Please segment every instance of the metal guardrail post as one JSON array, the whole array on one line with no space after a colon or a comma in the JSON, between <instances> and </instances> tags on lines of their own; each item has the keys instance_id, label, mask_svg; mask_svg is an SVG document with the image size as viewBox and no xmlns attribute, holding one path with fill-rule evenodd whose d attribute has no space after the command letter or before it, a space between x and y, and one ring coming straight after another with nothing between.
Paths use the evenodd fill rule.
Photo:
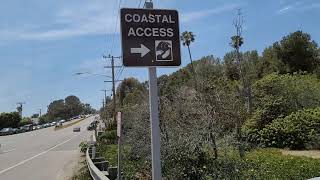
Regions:
<instances>
[{"instance_id":1,"label":"metal guardrail post","mask_svg":"<svg viewBox=\"0 0 320 180\"><path fill-rule=\"evenodd\" d=\"M96 147L94 145L92 148L92 159L95 159L96 157Z\"/></svg>"},{"instance_id":2,"label":"metal guardrail post","mask_svg":"<svg viewBox=\"0 0 320 180\"><path fill-rule=\"evenodd\" d=\"M95 145L88 147L86 153L86 160L89 171L91 176L93 180L108 180L112 179L112 180L117 178L117 167L109 167L109 163L102 157L99 157L99 152L96 152L96 148ZM93 144L97 143L96 142L96 137L94 133L93 132L92 139ZM90 153L88 152L91 152L91 156L90 158Z\"/></svg>"},{"instance_id":3,"label":"metal guardrail post","mask_svg":"<svg viewBox=\"0 0 320 180\"><path fill-rule=\"evenodd\" d=\"M105 176L105 174L98 169L94 164L89 155L89 147L86 152L86 158L87 164L90 174L93 179L94 180L110 180L109 178Z\"/></svg>"}]
</instances>

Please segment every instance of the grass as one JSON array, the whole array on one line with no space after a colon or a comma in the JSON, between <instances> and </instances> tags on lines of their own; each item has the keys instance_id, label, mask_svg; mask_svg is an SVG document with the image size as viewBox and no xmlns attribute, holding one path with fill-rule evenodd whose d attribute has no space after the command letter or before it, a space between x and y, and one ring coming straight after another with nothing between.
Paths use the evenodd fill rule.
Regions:
<instances>
[{"instance_id":1,"label":"grass","mask_svg":"<svg viewBox=\"0 0 320 180\"><path fill-rule=\"evenodd\" d=\"M55 131L63 129L74 125L84 120L85 119L87 118L83 118L81 119L76 121L68 124L67 125L63 125L59 127L55 127L54 129Z\"/></svg>"},{"instance_id":2,"label":"grass","mask_svg":"<svg viewBox=\"0 0 320 180\"><path fill-rule=\"evenodd\" d=\"M106 160L110 162L108 163L112 166L117 166L117 160L118 146L115 144L112 144L108 145L101 145L100 147L100 151L103 157L105 157Z\"/></svg>"},{"instance_id":3,"label":"grass","mask_svg":"<svg viewBox=\"0 0 320 180\"><path fill-rule=\"evenodd\" d=\"M131 150L130 146L126 145L124 146L122 146L122 162L121 167L122 165L122 171L124 172L124 176L128 179L135 179L136 177L136 173L137 173L144 169L143 168L144 165L142 161L137 160L133 161L128 160L128 155ZM116 144L111 144L107 145L100 145L100 152L105 159L109 162L111 166L117 166L118 150L118 145Z\"/></svg>"},{"instance_id":4,"label":"grass","mask_svg":"<svg viewBox=\"0 0 320 180\"><path fill-rule=\"evenodd\" d=\"M306 157L300 157L288 155L283 155L280 149L273 149L267 148L265 149L258 149L248 153L245 158L245 162L252 165L253 168L247 169L245 173L246 174L257 179L293 179L291 180L298 179L307 179L320 176L320 160Z\"/></svg>"},{"instance_id":5,"label":"grass","mask_svg":"<svg viewBox=\"0 0 320 180\"><path fill-rule=\"evenodd\" d=\"M71 180L92 180L90 173L86 165L86 162L84 161L82 162L81 163L81 167L78 172L69 179Z\"/></svg>"}]
</instances>

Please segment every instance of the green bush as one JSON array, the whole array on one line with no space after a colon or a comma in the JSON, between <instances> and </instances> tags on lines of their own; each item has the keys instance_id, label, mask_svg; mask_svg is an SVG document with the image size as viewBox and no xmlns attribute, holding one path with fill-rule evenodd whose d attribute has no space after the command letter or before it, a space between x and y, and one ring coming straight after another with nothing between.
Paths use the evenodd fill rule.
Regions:
<instances>
[{"instance_id":1,"label":"green bush","mask_svg":"<svg viewBox=\"0 0 320 180\"><path fill-rule=\"evenodd\" d=\"M248 141L255 144L259 141L261 132L260 131L270 124L272 124L275 119L281 119L289 115L294 112L308 108L315 108L320 106L320 83L319 79L315 76L301 73L280 75L273 73L256 82L253 87L254 102L255 108L252 116L247 120L242 128L244 135ZM267 136L269 134L263 133ZM285 138L291 138L290 137L282 137ZM278 125L277 123L272 126ZM270 143L274 143L271 140Z\"/></svg>"},{"instance_id":2,"label":"green bush","mask_svg":"<svg viewBox=\"0 0 320 180\"><path fill-rule=\"evenodd\" d=\"M86 153L86 151L88 147L88 143L86 141L82 141L79 145L80 149L80 152L85 153Z\"/></svg>"},{"instance_id":3,"label":"green bush","mask_svg":"<svg viewBox=\"0 0 320 180\"><path fill-rule=\"evenodd\" d=\"M107 130L98 137L98 141L102 143L112 144L116 144L117 142L117 131L115 130L111 130L109 131Z\"/></svg>"},{"instance_id":4,"label":"green bush","mask_svg":"<svg viewBox=\"0 0 320 180\"><path fill-rule=\"evenodd\" d=\"M25 126L23 125L33 124L32 120L29 118L25 118L27 117L23 118L19 123L19 126Z\"/></svg>"},{"instance_id":5,"label":"green bush","mask_svg":"<svg viewBox=\"0 0 320 180\"><path fill-rule=\"evenodd\" d=\"M261 138L261 142L266 146L273 147L277 147L281 148L288 147L292 149L304 149L308 144L312 146L312 142L314 142L318 139L320 132L320 107L315 109L301 110L283 118L279 118L275 120L269 125L268 125L260 132Z\"/></svg>"},{"instance_id":6,"label":"green bush","mask_svg":"<svg viewBox=\"0 0 320 180\"><path fill-rule=\"evenodd\" d=\"M15 128L19 126L19 122L21 121L21 118L18 112L12 112L10 113L1 113L0 116L0 129L10 127Z\"/></svg>"}]
</instances>

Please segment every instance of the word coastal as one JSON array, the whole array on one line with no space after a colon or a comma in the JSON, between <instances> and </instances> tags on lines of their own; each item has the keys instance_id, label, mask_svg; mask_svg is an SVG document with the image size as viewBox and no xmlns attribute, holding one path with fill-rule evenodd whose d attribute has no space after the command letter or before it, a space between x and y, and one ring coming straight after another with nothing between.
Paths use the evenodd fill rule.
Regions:
<instances>
[{"instance_id":1,"label":"word coastal","mask_svg":"<svg viewBox=\"0 0 320 180\"><path fill-rule=\"evenodd\" d=\"M168 24L174 24L176 23L174 19L173 19L171 15L154 14L150 13L151 14L125 14L125 22L130 23L136 23L140 24L142 23L161 24L161 25ZM173 28L155 27L146 27L148 28L142 27L130 27L128 31L128 37L172 37L174 36L174 32Z\"/></svg>"}]
</instances>

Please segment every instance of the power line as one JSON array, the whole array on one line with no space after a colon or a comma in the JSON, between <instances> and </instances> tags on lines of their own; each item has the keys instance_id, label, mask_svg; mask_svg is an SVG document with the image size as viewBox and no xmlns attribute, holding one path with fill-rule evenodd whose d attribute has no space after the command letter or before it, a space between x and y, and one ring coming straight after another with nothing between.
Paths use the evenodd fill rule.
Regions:
<instances>
[{"instance_id":1,"label":"power line","mask_svg":"<svg viewBox=\"0 0 320 180\"><path fill-rule=\"evenodd\" d=\"M117 79L121 79L120 78L123 72L124 68L124 66L122 66L119 70L118 74L117 75Z\"/></svg>"},{"instance_id":2,"label":"power line","mask_svg":"<svg viewBox=\"0 0 320 180\"><path fill-rule=\"evenodd\" d=\"M120 66L120 68L118 68L116 74L115 72L116 76L116 79L118 79L119 74L121 70L121 68L124 66Z\"/></svg>"},{"instance_id":3,"label":"power line","mask_svg":"<svg viewBox=\"0 0 320 180\"><path fill-rule=\"evenodd\" d=\"M141 6L142 0L140 0L138 6L139 9Z\"/></svg>"},{"instance_id":4,"label":"power line","mask_svg":"<svg viewBox=\"0 0 320 180\"><path fill-rule=\"evenodd\" d=\"M107 49L111 49L111 43L109 43L113 40L112 39L111 35L113 35L112 33L110 36L110 33L109 35L107 31L106 35ZM112 12L112 16L115 16L116 10L116 6L117 6L115 2L114 5L112 9L113 9ZM107 22L107 27L109 24L108 23L110 22Z\"/></svg>"},{"instance_id":5,"label":"power line","mask_svg":"<svg viewBox=\"0 0 320 180\"><path fill-rule=\"evenodd\" d=\"M113 50L115 42L116 30L117 32L118 24L119 12L121 7L122 1L123 0L119 0L118 8L117 11L116 22L114 31L112 39L112 42L110 50L110 54L113 54Z\"/></svg>"}]
</instances>

